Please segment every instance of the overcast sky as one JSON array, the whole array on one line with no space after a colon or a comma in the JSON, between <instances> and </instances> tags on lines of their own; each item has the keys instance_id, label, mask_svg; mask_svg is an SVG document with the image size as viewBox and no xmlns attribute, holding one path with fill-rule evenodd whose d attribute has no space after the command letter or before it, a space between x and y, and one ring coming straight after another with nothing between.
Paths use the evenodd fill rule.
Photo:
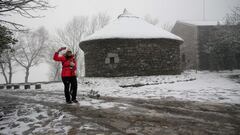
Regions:
<instances>
[{"instance_id":1,"label":"overcast sky","mask_svg":"<svg viewBox=\"0 0 240 135\"><path fill-rule=\"evenodd\" d=\"M57 7L40 13L38 14L46 16L44 18L32 19L27 19L20 16L12 16L7 18L11 20L22 24L29 28L35 29L41 26L45 26L53 35L56 29L61 28L69 21L75 16L79 16L83 15L88 16L101 12L105 12L110 15L113 19L123 12L123 9L126 8L132 13L142 17L148 14L155 18L158 18L160 25L167 23L174 24L176 20L201 21L203 18L203 0L51 0L51 4ZM218 21L223 19L226 14L230 12L232 8L236 6L240 6L240 0L205 0L206 14L206 21ZM40 66L33 69L29 79L31 81L45 81L49 78L47 76L48 72L48 66L45 64L41 64ZM24 73L19 70L13 79L14 82L23 82L24 78ZM3 79L1 75L0 80L3 83ZM41 72L38 70L41 69Z\"/></svg>"},{"instance_id":2,"label":"overcast sky","mask_svg":"<svg viewBox=\"0 0 240 135\"><path fill-rule=\"evenodd\" d=\"M174 24L176 20L194 20L194 21L203 19L203 0L51 0L51 4L57 7L41 13L41 15L45 15L45 18L35 19L27 19L22 17L16 16L12 16L11 19L18 22L23 24L28 27L32 28L36 28L42 25L46 27L51 31L62 27L75 16L82 16L80 15L90 16L99 12L105 12L111 16L112 18L116 18L122 12L125 7L132 13L142 17L148 14L155 18L159 18L159 23L162 24L169 23ZM226 14L230 12L232 8L236 6L240 6L240 0L205 0L205 4L206 20L213 21L218 21L223 19Z\"/></svg>"}]
</instances>

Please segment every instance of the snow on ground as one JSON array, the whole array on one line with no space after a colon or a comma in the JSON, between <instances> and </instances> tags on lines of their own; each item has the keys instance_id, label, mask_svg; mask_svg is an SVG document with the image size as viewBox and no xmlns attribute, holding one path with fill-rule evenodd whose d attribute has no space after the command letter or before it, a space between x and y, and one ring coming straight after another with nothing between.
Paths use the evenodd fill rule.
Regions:
<instances>
[{"instance_id":1,"label":"snow on ground","mask_svg":"<svg viewBox=\"0 0 240 135\"><path fill-rule=\"evenodd\" d=\"M153 99L169 99L182 100L195 101L208 102L229 103L233 103L240 104L240 84L230 79L229 76L230 75L240 74L240 70L236 70L234 71L229 71L215 72L203 71L199 72L191 71L185 72L180 75L169 75L157 76L127 77L105 78L83 78L79 79L78 93L86 95L90 90L98 91L101 96L120 97L134 98ZM43 91L53 91L62 93L63 87L62 83L57 83L53 84L43 85Z\"/></svg>"},{"instance_id":2,"label":"snow on ground","mask_svg":"<svg viewBox=\"0 0 240 135\"><path fill-rule=\"evenodd\" d=\"M70 118L75 118L69 114L62 112L58 110L49 108L40 104L28 104L26 103L18 105L11 109L6 109L2 110L0 109L1 112L6 115L0 122L0 133L8 135L13 134L19 135L24 134L30 134L25 132L34 126L34 130L31 131L31 133L36 134L46 134L50 132L60 134L66 134L66 132L71 127L68 127L64 125L61 124L62 120L66 120ZM14 111L10 113L8 112L3 112L5 111ZM52 131L49 130L54 130Z\"/></svg>"},{"instance_id":3,"label":"snow on ground","mask_svg":"<svg viewBox=\"0 0 240 135\"><path fill-rule=\"evenodd\" d=\"M185 72L180 75L145 76L105 78L90 78L86 77L78 79L78 96L79 104L66 105L63 90L63 85L60 81L59 83L42 84L42 89L37 90L33 89L23 90L24 89L14 90L0 90L0 134L20 134L66 134L77 131L86 132L93 131L94 133L99 131L103 132L110 130L108 126L103 126L91 118L89 118L89 113L92 113L92 110L98 113L97 116L104 110L112 115L116 115L116 112L119 112L119 117L125 116L121 113L129 112L129 115L137 115L142 114L151 116L174 117L174 122L178 116L182 119L188 119L192 116L182 116L180 112L193 109L186 104L182 108L177 106L175 109L179 109L177 116L175 113L171 114L164 112L161 107L161 102L182 100L180 101L195 101L206 102L211 106L204 105L206 108L215 110L211 105L211 103L223 103L240 104L240 85L239 80L235 80L229 77L231 75L240 76L240 70L236 70L234 71L229 71L215 72L203 71L199 72L191 71ZM127 102L122 102L127 98L154 99L161 99L150 106L159 106L163 114L153 109L145 108L136 104L132 104ZM112 100L89 98L93 92L100 95L103 97L120 97L122 100ZM195 116L204 116L209 112L198 111L194 110L196 112ZM219 118L224 116L226 115L220 113ZM91 117L95 118L97 114L93 114ZM172 107L172 103L165 107ZM226 114L227 119L231 113ZM196 115L200 113L204 113L204 115ZM121 125L121 121L115 125ZM211 112L210 114L209 118L213 116ZM81 115L86 113L84 117ZM78 126L77 130L74 126ZM200 118L196 118L198 121ZM164 103L162 103L163 108Z\"/></svg>"},{"instance_id":4,"label":"snow on ground","mask_svg":"<svg viewBox=\"0 0 240 135\"><path fill-rule=\"evenodd\" d=\"M180 75L141 76L129 77L101 78L102 77L92 78L85 77L78 80L78 93L79 97L82 95L89 95L90 91L98 92L101 96L110 97L132 98L151 99L179 100L188 101L194 101L222 103L229 103L240 104L240 84L229 78L229 75L233 75L240 74L240 70L231 71L213 72L205 71L199 72L191 71L185 72ZM11 93L2 93L8 96L17 96L21 95L20 98L33 99L39 101L57 102L63 104L65 103L65 99L63 91L63 84L61 82L57 83L43 84L42 89L38 90L22 90L19 92L19 90L11 90ZM91 106L95 108L111 108L115 106L119 106L122 108L129 106L126 104L122 104L111 102L105 102L104 100L94 99L86 97L83 97L79 99L81 106ZM13 95L12 93L15 91L20 93ZM49 96L44 96L47 94Z\"/></svg>"}]
</instances>

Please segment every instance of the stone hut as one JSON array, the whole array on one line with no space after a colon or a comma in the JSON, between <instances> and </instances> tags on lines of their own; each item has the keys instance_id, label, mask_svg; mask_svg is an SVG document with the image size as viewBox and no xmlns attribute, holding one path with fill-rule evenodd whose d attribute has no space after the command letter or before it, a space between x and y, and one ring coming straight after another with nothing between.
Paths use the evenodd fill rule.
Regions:
<instances>
[{"instance_id":1,"label":"stone hut","mask_svg":"<svg viewBox=\"0 0 240 135\"><path fill-rule=\"evenodd\" d=\"M79 47L84 51L85 55L85 76L90 77L109 77L132 76L145 76L154 75L179 74L181 73L180 66L180 44L184 43L181 38L153 25L134 15L130 13L125 9L124 12L119 15L117 19L100 30L96 32L80 42Z\"/></svg>"}]
</instances>

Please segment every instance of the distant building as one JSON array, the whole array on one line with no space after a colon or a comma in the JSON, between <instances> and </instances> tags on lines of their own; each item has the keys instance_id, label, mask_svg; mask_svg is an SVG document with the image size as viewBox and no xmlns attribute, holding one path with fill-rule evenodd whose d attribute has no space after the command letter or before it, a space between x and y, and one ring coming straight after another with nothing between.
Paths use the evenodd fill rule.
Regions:
<instances>
[{"instance_id":1,"label":"distant building","mask_svg":"<svg viewBox=\"0 0 240 135\"><path fill-rule=\"evenodd\" d=\"M106 26L102 29L91 35L82 41L79 45L81 49L85 52L85 72L86 76L91 77L107 77L130 76L144 76L151 75L174 74L180 74L180 50L179 46L183 43L183 40L177 36L172 34L153 25L148 23L142 19L138 17L133 15L126 10L124 10L123 14L119 15L117 19L113 22Z\"/></svg>"},{"instance_id":2,"label":"distant building","mask_svg":"<svg viewBox=\"0 0 240 135\"><path fill-rule=\"evenodd\" d=\"M206 51L206 47L210 47L209 44L211 44L210 41L215 41L211 43L216 45L214 46L218 48L218 41L220 42L222 39L216 35L219 30L223 31L227 29L229 31L236 32L236 30L238 30L236 26L230 26L222 25L218 22L211 22L205 21L201 22L187 21L177 21L171 32L177 35L182 38L184 42L180 47L181 63L181 67L183 70L188 69L211 70L209 69L216 70L233 69L240 68L240 54L238 53L234 54L234 56L228 57L226 57L232 55L230 51L227 51L231 48L226 48L226 50L221 52L220 51L222 57L214 58L214 60L212 60L212 55L207 49ZM229 41L225 41L226 47L232 44L236 44L230 40ZM215 64L218 66L211 66L217 59L221 59L221 63L220 63ZM231 61L230 63L229 59L230 57ZM209 50L212 48L208 48ZM220 44L219 47L220 49Z\"/></svg>"}]
</instances>

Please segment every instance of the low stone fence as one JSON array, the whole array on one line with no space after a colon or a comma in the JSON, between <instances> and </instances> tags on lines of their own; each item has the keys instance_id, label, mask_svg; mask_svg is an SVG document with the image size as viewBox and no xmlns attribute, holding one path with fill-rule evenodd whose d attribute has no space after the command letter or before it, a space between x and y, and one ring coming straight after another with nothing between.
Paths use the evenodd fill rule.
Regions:
<instances>
[{"instance_id":1,"label":"low stone fence","mask_svg":"<svg viewBox=\"0 0 240 135\"><path fill-rule=\"evenodd\" d=\"M0 89L41 89L41 83L15 83L13 84L0 84Z\"/></svg>"}]
</instances>

